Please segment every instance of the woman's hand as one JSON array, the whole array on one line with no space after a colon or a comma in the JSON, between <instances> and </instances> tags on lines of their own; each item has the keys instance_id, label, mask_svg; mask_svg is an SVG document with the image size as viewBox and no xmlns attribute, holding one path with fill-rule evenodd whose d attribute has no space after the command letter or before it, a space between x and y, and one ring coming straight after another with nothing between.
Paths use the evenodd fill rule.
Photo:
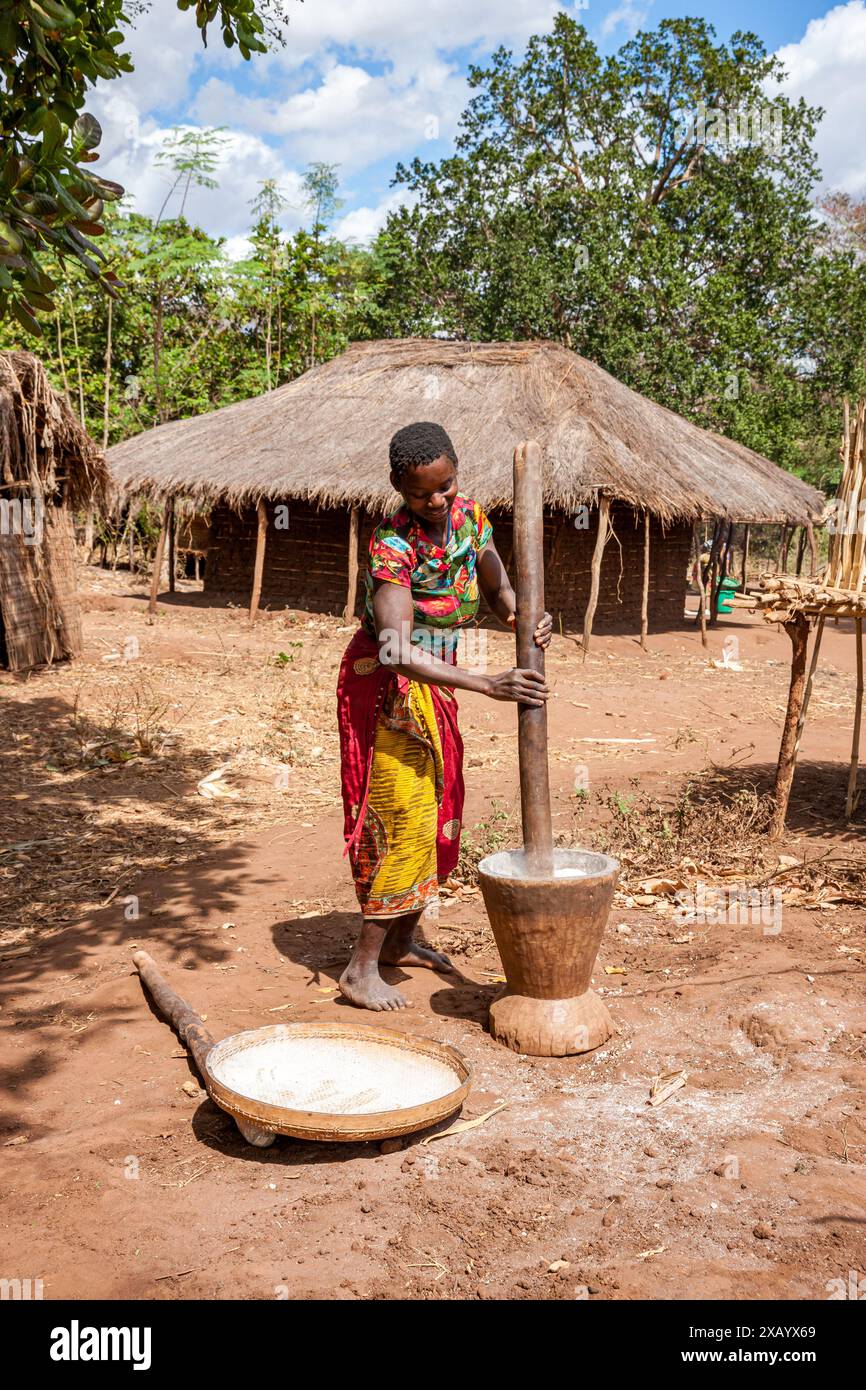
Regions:
<instances>
[{"instance_id":1,"label":"woman's hand","mask_svg":"<svg viewBox=\"0 0 866 1390\"><path fill-rule=\"evenodd\" d=\"M529 669L514 668L507 671L488 677L484 693L495 700L518 702L533 706L543 706L550 694L544 678L540 673Z\"/></svg>"},{"instance_id":2,"label":"woman's hand","mask_svg":"<svg viewBox=\"0 0 866 1390\"><path fill-rule=\"evenodd\" d=\"M553 625L551 613L545 612L542 617L533 634L535 645L545 650L550 644Z\"/></svg>"},{"instance_id":3,"label":"woman's hand","mask_svg":"<svg viewBox=\"0 0 866 1390\"><path fill-rule=\"evenodd\" d=\"M551 613L545 612L535 630L533 636L535 645L543 649L547 648L550 644L553 625ZM512 629L516 628L516 614L512 612L507 619L507 623Z\"/></svg>"}]
</instances>

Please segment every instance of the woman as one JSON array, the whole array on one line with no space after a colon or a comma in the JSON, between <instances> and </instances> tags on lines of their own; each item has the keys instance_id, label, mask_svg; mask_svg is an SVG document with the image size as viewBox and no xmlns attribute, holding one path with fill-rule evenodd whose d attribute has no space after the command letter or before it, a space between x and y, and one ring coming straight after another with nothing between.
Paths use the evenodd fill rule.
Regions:
<instances>
[{"instance_id":1,"label":"woman","mask_svg":"<svg viewBox=\"0 0 866 1390\"><path fill-rule=\"evenodd\" d=\"M458 493L456 453L442 427L425 421L398 430L390 444L390 480L405 504L376 528L371 537L362 624L343 657L337 690L346 842L363 919L360 937L339 985L344 996L358 1006L376 1010L403 1009L408 1001L379 975L379 965L452 969L446 956L412 940L421 913L457 864L463 804L462 743L457 725L454 689L477 691L494 699L542 705L549 695L543 676L531 670L512 669L496 675L480 675L455 665L459 630L476 619L480 590L492 612L506 625L515 624L516 598L492 539L491 525L478 504ZM549 646L552 622L545 613L534 635L539 647Z\"/></svg>"}]
</instances>

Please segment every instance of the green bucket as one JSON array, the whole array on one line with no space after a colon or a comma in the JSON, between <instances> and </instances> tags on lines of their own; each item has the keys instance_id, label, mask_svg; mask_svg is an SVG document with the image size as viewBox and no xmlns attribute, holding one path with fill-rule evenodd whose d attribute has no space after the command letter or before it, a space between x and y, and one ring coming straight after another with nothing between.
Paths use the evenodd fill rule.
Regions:
<instances>
[{"instance_id":1,"label":"green bucket","mask_svg":"<svg viewBox=\"0 0 866 1390\"><path fill-rule=\"evenodd\" d=\"M732 599L734 594L741 586L740 581L727 577L721 581L717 596L717 614L730 613L733 609Z\"/></svg>"}]
</instances>

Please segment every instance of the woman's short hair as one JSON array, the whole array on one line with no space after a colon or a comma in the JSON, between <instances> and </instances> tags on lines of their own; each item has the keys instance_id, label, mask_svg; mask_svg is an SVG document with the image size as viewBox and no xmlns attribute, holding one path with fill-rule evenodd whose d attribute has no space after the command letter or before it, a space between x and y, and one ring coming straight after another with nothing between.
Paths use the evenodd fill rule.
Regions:
<instances>
[{"instance_id":1,"label":"woman's short hair","mask_svg":"<svg viewBox=\"0 0 866 1390\"><path fill-rule=\"evenodd\" d=\"M448 457L456 466L457 462L456 451L447 433L440 425L430 422L416 422L400 429L392 437L389 448L389 458L391 471L398 480L411 468L428 464L441 456Z\"/></svg>"}]
</instances>

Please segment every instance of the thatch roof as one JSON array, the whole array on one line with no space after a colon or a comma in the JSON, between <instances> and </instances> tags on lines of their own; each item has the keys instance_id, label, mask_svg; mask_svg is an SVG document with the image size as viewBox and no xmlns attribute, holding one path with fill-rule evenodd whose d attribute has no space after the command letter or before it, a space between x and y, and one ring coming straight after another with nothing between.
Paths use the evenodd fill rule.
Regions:
<instances>
[{"instance_id":1,"label":"thatch roof","mask_svg":"<svg viewBox=\"0 0 866 1390\"><path fill-rule=\"evenodd\" d=\"M701 429L623 385L599 367L559 345L547 342L479 344L436 340L403 339L356 343L340 356L272 392L205 415L156 427L109 450L109 463L116 481L125 491L241 503L292 496L321 504L363 504L372 510L385 510L396 500L388 480L388 443L393 431L414 420L434 419L450 433L461 463L461 488L487 506L511 506L513 447L525 437L539 440L545 459L545 502L569 511L605 493L668 520L709 516L747 521L803 523L819 515L823 499L817 491L744 446Z\"/></svg>"},{"instance_id":2,"label":"thatch roof","mask_svg":"<svg viewBox=\"0 0 866 1390\"><path fill-rule=\"evenodd\" d=\"M41 495L46 502L66 501L75 509L104 502L109 489L110 477L104 456L75 417L66 398L52 388L41 360L28 351L0 352L0 495L12 500L25 494L30 496Z\"/></svg>"}]
</instances>

